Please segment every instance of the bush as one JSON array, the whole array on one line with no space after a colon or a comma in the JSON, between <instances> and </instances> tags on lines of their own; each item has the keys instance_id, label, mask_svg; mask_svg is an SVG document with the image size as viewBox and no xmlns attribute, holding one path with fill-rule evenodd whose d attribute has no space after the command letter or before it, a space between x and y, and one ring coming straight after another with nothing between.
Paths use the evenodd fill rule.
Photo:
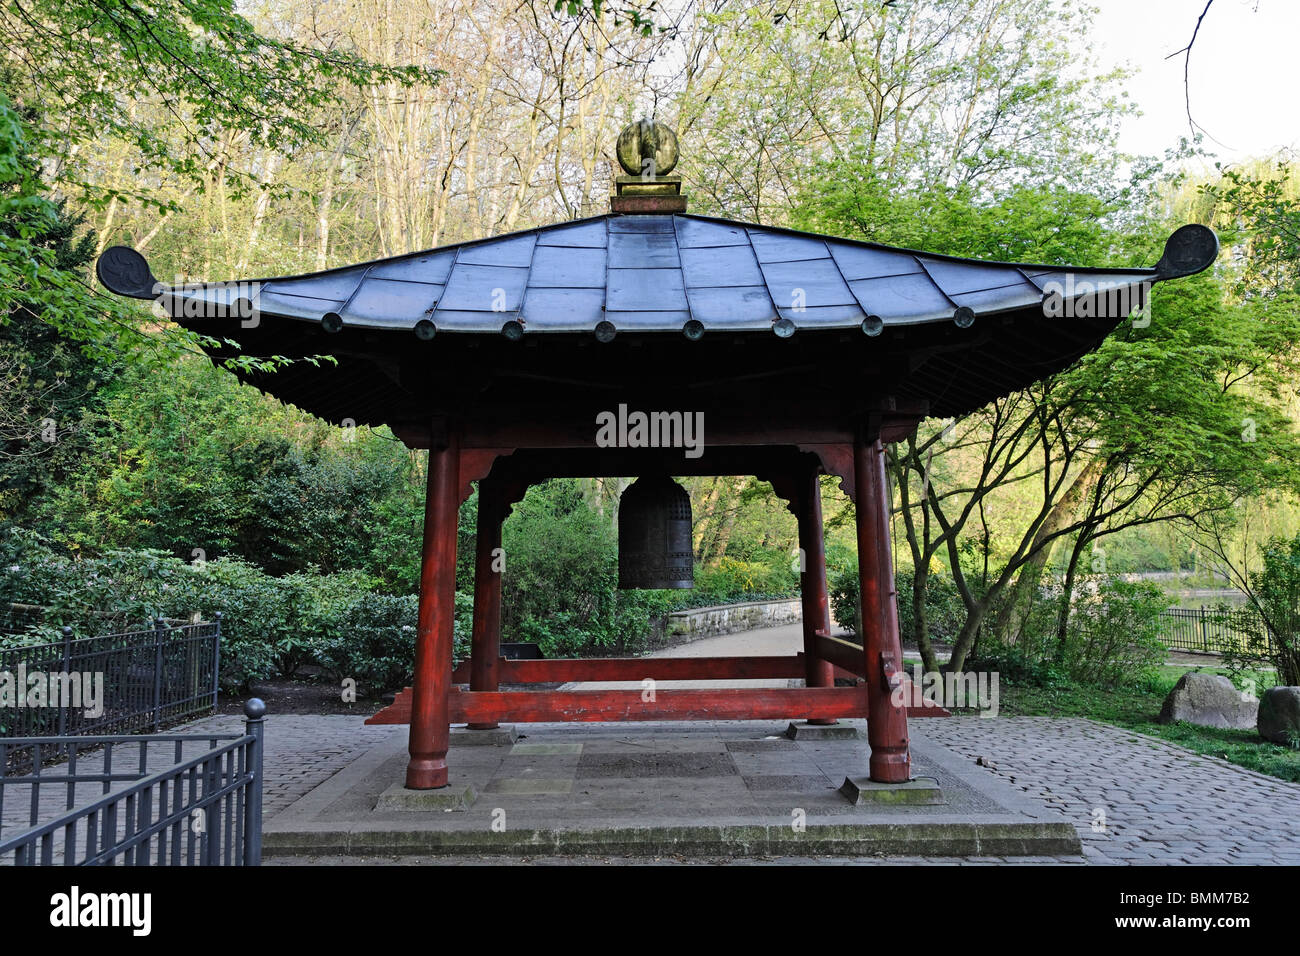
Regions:
<instances>
[{"instance_id":1,"label":"bush","mask_svg":"<svg viewBox=\"0 0 1300 956\"><path fill-rule=\"evenodd\" d=\"M1016 645L990 645L982 650L980 666L997 666L1009 679L1044 685L1066 681L1112 687L1123 684L1149 684L1167 652L1160 630L1160 620L1169 602L1162 590L1150 581L1130 582L1114 576L1089 576L1079 580L1064 641L1058 640L1057 627L1063 595L1060 585L1049 586L1032 608Z\"/></svg>"},{"instance_id":2,"label":"bush","mask_svg":"<svg viewBox=\"0 0 1300 956\"><path fill-rule=\"evenodd\" d=\"M368 592L357 597L341 615L336 628L322 636L316 646L319 661L326 674L333 680L355 679L361 697L376 697L388 690L397 690L410 684L412 679L419 600L415 595L395 596ZM456 592L453 655L455 664L468 657L473 603L470 595Z\"/></svg>"},{"instance_id":3,"label":"bush","mask_svg":"<svg viewBox=\"0 0 1300 956\"><path fill-rule=\"evenodd\" d=\"M1242 647L1224 654L1224 661L1234 674L1273 667L1279 685L1294 686L1300 683L1300 535L1291 540L1273 539L1261 548L1262 565L1259 571L1252 574L1250 584L1258 616L1244 616L1251 624ZM1226 615L1227 608L1219 610Z\"/></svg>"},{"instance_id":4,"label":"bush","mask_svg":"<svg viewBox=\"0 0 1300 956\"><path fill-rule=\"evenodd\" d=\"M328 676L339 682L350 678L356 680L358 692L362 697L375 696L384 691L405 686L412 677L418 604L417 597L368 594L359 597L342 615L337 629L321 636L317 643L320 664Z\"/></svg>"},{"instance_id":5,"label":"bush","mask_svg":"<svg viewBox=\"0 0 1300 956\"><path fill-rule=\"evenodd\" d=\"M930 638L936 641L952 643L966 621L966 610L952 579L946 575L931 574L928 579L926 606ZM860 584L857 563L842 566L830 576L829 591L833 618L839 626L848 630L855 630ZM899 628L901 640L910 645L917 641L912 604L913 573L910 569L895 573L895 584L898 595Z\"/></svg>"},{"instance_id":6,"label":"bush","mask_svg":"<svg viewBox=\"0 0 1300 956\"><path fill-rule=\"evenodd\" d=\"M618 590L617 532L612 516L590 508L576 483L556 479L532 487L502 529L505 564L503 583L503 641L537 642L548 657L635 652L646 647L656 620L672 606L671 592Z\"/></svg>"},{"instance_id":7,"label":"bush","mask_svg":"<svg viewBox=\"0 0 1300 956\"><path fill-rule=\"evenodd\" d=\"M794 556L772 551L767 560L757 561L723 557L716 564L695 568L695 586L692 590L678 592L673 597L674 606L679 608L708 606L748 601L777 600L799 596L799 573Z\"/></svg>"},{"instance_id":8,"label":"bush","mask_svg":"<svg viewBox=\"0 0 1300 956\"><path fill-rule=\"evenodd\" d=\"M240 559L228 558L193 565L159 551L113 551L100 558L77 561L57 554L36 536L12 532L0 540L0 592L15 601L46 607L44 622L27 628L11 642L26 644L58 639L58 627L66 624L82 635L145 627L153 617L212 620L219 611L223 615L219 683L226 692L246 692L252 683L278 675L291 678L307 665L319 663L360 679L391 686L395 655L405 647L404 676L409 676L413 651L416 599L412 596L383 601L370 590L377 582L355 571L326 575L305 571L277 578ZM470 598L457 595L458 647L468 647ZM410 641L390 629L398 608L409 608ZM357 631L370 650L348 651Z\"/></svg>"}]
</instances>

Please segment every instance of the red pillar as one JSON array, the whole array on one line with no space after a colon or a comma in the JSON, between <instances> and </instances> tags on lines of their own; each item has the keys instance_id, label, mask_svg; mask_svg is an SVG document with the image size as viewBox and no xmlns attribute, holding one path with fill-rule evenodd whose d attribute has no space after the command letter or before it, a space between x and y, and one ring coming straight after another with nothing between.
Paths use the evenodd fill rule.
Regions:
<instances>
[{"instance_id":1,"label":"red pillar","mask_svg":"<svg viewBox=\"0 0 1300 956\"><path fill-rule=\"evenodd\" d=\"M902 657L890 543L889 512L883 447L879 439L867 441L860 436L855 443L854 456L858 550L868 697L868 738L871 750L870 778L876 782L895 783L910 780L910 762L905 701L891 701L891 693L902 679Z\"/></svg>"},{"instance_id":2,"label":"red pillar","mask_svg":"<svg viewBox=\"0 0 1300 956\"><path fill-rule=\"evenodd\" d=\"M499 487L488 479L479 481L473 621L470 666L470 691L497 691L499 684L499 671L502 569L500 549L504 511ZM493 729L499 727L497 722L469 723L469 729Z\"/></svg>"},{"instance_id":3,"label":"red pillar","mask_svg":"<svg viewBox=\"0 0 1300 956\"><path fill-rule=\"evenodd\" d=\"M428 469L417 631L406 787L420 790L441 788L448 784L446 757L449 741L449 693L451 682L459 489L459 446L454 430L449 432L444 446L430 448Z\"/></svg>"},{"instance_id":4,"label":"red pillar","mask_svg":"<svg viewBox=\"0 0 1300 956\"><path fill-rule=\"evenodd\" d=\"M830 662L818 658L816 632L831 633L823 532L823 521L819 480L817 472L813 471L800 479L797 502L799 543L802 553L801 589L806 681L807 687L834 687L833 669ZM808 724L829 725L838 723L835 718L809 718Z\"/></svg>"}]
</instances>

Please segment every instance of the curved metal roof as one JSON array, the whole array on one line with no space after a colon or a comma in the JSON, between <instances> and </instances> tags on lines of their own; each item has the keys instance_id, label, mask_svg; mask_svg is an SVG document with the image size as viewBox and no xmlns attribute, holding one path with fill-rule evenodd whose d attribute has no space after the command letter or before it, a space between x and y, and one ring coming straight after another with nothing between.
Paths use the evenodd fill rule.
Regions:
<instances>
[{"instance_id":1,"label":"curved metal roof","mask_svg":"<svg viewBox=\"0 0 1300 956\"><path fill-rule=\"evenodd\" d=\"M141 255L116 246L101 255L96 272L109 290L162 303L180 324L209 335L212 355L333 357L333 363L297 362L273 372L243 370L236 374L273 396L335 423L428 427L431 417L455 417L487 435L495 422L539 419L589 421L592 405L635 399L654 409L688 406L757 423L793 420L808 428L851 428L870 407L896 402L938 417L958 416L1062 370L1096 346L1146 298L1150 283L1198 272L1215 260L1218 241L1206 226L1184 226L1171 236L1160 262L1148 269L1077 268L964 259L700 216L662 213L641 215L612 214L308 275L167 287L157 283Z\"/></svg>"},{"instance_id":2,"label":"curved metal roof","mask_svg":"<svg viewBox=\"0 0 1300 956\"><path fill-rule=\"evenodd\" d=\"M994 262L958 258L703 216L610 214L312 274L167 287L155 281L140 254L122 246L108 249L97 264L100 281L117 294L161 300L178 322L199 326L203 318L266 316L319 324L328 331L353 329L435 332L498 333L505 329L514 334L591 332L606 321L605 332L677 332L694 319L707 331L747 332L772 329L780 320L788 320L778 332L860 326L870 315L875 329L951 321L964 308L981 317L1039 306L1050 289L1128 290L1202 270L1217 256L1217 238L1204 226L1185 226L1174 235L1160 263L1149 269L1100 269Z\"/></svg>"}]
</instances>

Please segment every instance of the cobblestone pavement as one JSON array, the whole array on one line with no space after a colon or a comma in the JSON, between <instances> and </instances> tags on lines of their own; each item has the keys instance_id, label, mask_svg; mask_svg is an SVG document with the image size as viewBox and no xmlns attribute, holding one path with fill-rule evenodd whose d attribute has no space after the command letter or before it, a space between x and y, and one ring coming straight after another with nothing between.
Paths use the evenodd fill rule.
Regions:
<instances>
[{"instance_id":1,"label":"cobblestone pavement","mask_svg":"<svg viewBox=\"0 0 1300 956\"><path fill-rule=\"evenodd\" d=\"M368 715L289 715L268 715L265 733L263 818L269 818L294 802L350 763L375 744L396 736L406 738L407 726L387 725L366 726L363 722ZM244 725L243 717L228 715L209 718L178 728L177 732L241 732Z\"/></svg>"},{"instance_id":2,"label":"cobblestone pavement","mask_svg":"<svg viewBox=\"0 0 1300 956\"><path fill-rule=\"evenodd\" d=\"M1300 786L1258 773L1140 734L1087 720L1037 717L970 718L914 720L909 729L972 760L982 758L991 771L1054 809L1077 826L1088 862L1100 864L1300 864Z\"/></svg>"}]
</instances>

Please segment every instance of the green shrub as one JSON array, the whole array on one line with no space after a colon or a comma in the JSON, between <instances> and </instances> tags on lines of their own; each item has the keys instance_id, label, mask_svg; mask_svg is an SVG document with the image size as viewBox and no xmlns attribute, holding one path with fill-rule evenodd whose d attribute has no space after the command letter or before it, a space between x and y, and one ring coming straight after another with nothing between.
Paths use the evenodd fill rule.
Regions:
<instances>
[{"instance_id":1,"label":"green shrub","mask_svg":"<svg viewBox=\"0 0 1300 956\"><path fill-rule=\"evenodd\" d=\"M575 482L555 480L532 487L502 528L505 563L503 582L503 641L537 642L547 656L629 653L645 648L656 620L672 606L670 595L660 591L620 590L617 586L618 561L616 528L612 516L590 508Z\"/></svg>"},{"instance_id":2,"label":"green shrub","mask_svg":"<svg viewBox=\"0 0 1300 956\"><path fill-rule=\"evenodd\" d=\"M952 578L946 575L930 574L926 602L929 635L933 641L953 642L965 622L967 614ZM830 575L829 594L833 618L841 628L855 630L860 584L857 563L841 566ZM900 637L903 642L910 645L917 641L912 603L913 576L911 569L897 572L895 576L895 586L898 593L898 609Z\"/></svg>"},{"instance_id":3,"label":"green shrub","mask_svg":"<svg viewBox=\"0 0 1300 956\"><path fill-rule=\"evenodd\" d=\"M359 597L342 613L337 629L321 635L316 645L321 666L333 680L340 681L351 678L357 681L359 695L372 698L385 690L399 688L408 684L412 675L417 618L418 600L414 595L404 596L367 594Z\"/></svg>"},{"instance_id":4,"label":"green shrub","mask_svg":"<svg viewBox=\"0 0 1300 956\"><path fill-rule=\"evenodd\" d=\"M1064 641L1059 640L1057 630L1062 597L1060 584L1044 588L1038 600L1034 602L1018 641L1013 646L991 645L981 649L981 666L996 662L1009 679L1044 685L1066 681L1110 687L1125 685L1153 686L1156 669L1168 653L1160 633L1160 620L1169 602L1162 590L1150 581L1130 582L1118 577L1097 575L1079 579Z\"/></svg>"},{"instance_id":5,"label":"green shrub","mask_svg":"<svg viewBox=\"0 0 1300 956\"><path fill-rule=\"evenodd\" d=\"M692 590L676 592L672 599L675 607L681 608L709 606L748 601L779 600L799 596L799 576L796 557L780 552L770 552L761 560L741 560L725 556L715 564L695 568L694 576L695 586Z\"/></svg>"},{"instance_id":6,"label":"green shrub","mask_svg":"<svg viewBox=\"0 0 1300 956\"><path fill-rule=\"evenodd\" d=\"M46 607L44 621L10 640L21 645L58 639L58 628L66 624L82 635L147 627L152 617L213 620L218 611L223 616L219 684L227 692L246 692L252 683L275 676L292 677L308 664L322 663L323 646L340 656L339 646L348 644L350 628L364 622L369 599L376 581L355 571L327 575L303 571L277 578L236 557L191 564L159 551L112 551L101 558L76 560L57 554L37 537L13 532L0 539L0 592L14 601ZM457 596L460 617L469 615L469 597ZM349 664L349 677L368 672L358 664ZM461 622L462 644L468 642L468 625ZM414 608L414 596L394 600Z\"/></svg>"},{"instance_id":7,"label":"green shrub","mask_svg":"<svg viewBox=\"0 0 1300 956\"><path fill-rule=\"evenodd\" d=\"M356 680L359 693L364 697L377 697L383 692L408 686L412 681L419 599L413 595L397 596L374 593L358 595L341 615L335 628L321 637L316 646L319 661L326 674L336 682L349 678ZM453 654L455 664L468 657L473 604L471 595L456 592Z\"/></svg>"},{"instance_id":8,"label":"green shrub","mask_svg":"<svg viewBox=\"0 0 1300 956\"><path fill-rule=\"evenodd\" d=\"M1248 624L1243 645L1224 654L1224 662L1234 674L1272 668L1280 685L1293 686L1300 684L1300 534L1291 540L1273 538L1261 548L1261 569L1251 575L1250 584L1257 614L1238 615L1238 620ZM1228 616L1228 608L1220 608L1218 613Z\"/></svg>"}]
</instances>

